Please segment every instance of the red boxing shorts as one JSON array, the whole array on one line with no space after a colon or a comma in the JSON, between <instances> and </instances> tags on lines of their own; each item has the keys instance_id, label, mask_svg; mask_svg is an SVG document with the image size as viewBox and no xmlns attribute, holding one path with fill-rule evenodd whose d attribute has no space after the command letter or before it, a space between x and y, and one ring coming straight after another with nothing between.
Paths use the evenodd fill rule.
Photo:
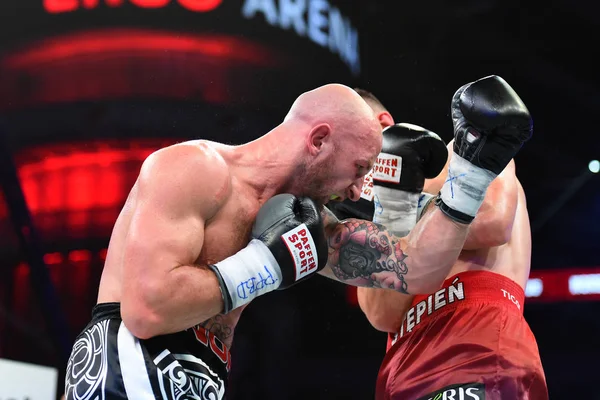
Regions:
<instances>
[{"instance_id":1,"label":"red boxing shorts","mask_svg":"<svg viewBox=\"0 0 600 400\"><path fill-rule=\"evenodd\" d=\"M545 378L535 338L523 316L524 293L522 288L513 281L501 275L486 271L469 271L457 274L446 280L442 288L431 295L415 297L398 333L392 336L388 342L388 350L378 374L376 394L376 399L429 400L470 400L523 399L534 400L549 399Z\"/></svg>"}]
</instances>

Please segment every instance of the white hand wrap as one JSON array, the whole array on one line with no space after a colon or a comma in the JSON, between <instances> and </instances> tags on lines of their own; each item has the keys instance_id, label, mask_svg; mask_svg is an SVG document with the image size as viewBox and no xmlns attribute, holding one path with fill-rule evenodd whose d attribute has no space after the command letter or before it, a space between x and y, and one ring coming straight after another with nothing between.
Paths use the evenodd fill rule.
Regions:
<instances>
[{"instance_id":1,"label":"white hand wrap","mask_svg":"<svg viewBox=\"0 0 600 400\"><path fill-rule=\"evenodd\" d=\"M417 220L417 209L419 194L375 185L374 188L374 203L375 209L373 218L373 222L384 225L387 229L395 235L401 237L406 236L415 225Z\"/></svg>"},{"instance_id":2,"label":"white hand wrap","mask_svg":"<svg viewBox=\"0 0 600 400\"><path fill-rule=\"evenodd\" d=\"M276 289L280 286L282 279L282 275L281 270L276 260L267 246L261 240L253 239L246 247L234 255L214 265L219 271L231 298L232 304L230 309L234 309L251 302L254 298L267 293Z\"/></svg>"},{"instance_id":3,"label":"white hand wrap","mask_svg":"<svg viewBox=\"0 0 600 400\"><path fill-rule=\"evenodd\" d=\"M492 172L482 168L475 166L458 155L454 153L449 164L448 177L441 191L441 199L448 207L472 217L475 216L482 203L489 185L497 175Z\"/></svg>"}]
</instances>

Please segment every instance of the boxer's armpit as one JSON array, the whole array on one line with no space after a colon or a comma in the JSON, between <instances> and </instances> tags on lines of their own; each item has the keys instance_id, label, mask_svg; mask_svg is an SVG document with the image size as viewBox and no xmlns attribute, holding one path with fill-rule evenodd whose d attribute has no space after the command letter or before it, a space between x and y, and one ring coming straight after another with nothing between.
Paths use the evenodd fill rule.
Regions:
<instances>
[{"instance_id":1,"label":"boxer's armpit","mask_svg":"<svg viewBox=\"0 0 600 400\"><path fill-rule=\"evenodd\" d=\"M328 265L337 279L344 282L350 281L361 286L392 288L403 293L408 293L408 288L405 279L408 269L405 261L408 256L401 250L401 240L390 233L381 225L372 222L355 219L349 219L332 226L326 228L328 238L329 252Z\"/></svg>"}]
</instances>

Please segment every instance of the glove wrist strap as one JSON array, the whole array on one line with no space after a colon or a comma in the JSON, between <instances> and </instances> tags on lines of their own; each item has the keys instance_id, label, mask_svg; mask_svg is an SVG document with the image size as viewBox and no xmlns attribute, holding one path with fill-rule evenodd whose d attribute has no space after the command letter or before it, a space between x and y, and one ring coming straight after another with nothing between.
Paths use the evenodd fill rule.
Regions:
<instances>
[{"instance_id":1,"label":"glove wrist strap","mask_svg":"<svg viewBox=\"0 0 600 400\"><path fill-rule=\"evenodd\" d=\"M249 303L255 298L278 288L282 281L282 275L280 267L268 247L261 240L253 239L246 247L234 255L222 261L210 266L216 274L220 284L224 302L224 314L241 306Z\"/></svg>"},{"instance_id":2,"label":"glove wrist strap","mask_svg":"<svg viewBox=\"0 0 600 400\"><path fill-rule=\"evenodd\" d=\"M476 166L454 153L449 164L448 177L440 192L440 197L445 207L440 206L441 210L447 209L446 215L452 210L469 217L474 218L483 201L486 192L489 185L497 175L490 171Z\"/></svg>"}]
</instances>

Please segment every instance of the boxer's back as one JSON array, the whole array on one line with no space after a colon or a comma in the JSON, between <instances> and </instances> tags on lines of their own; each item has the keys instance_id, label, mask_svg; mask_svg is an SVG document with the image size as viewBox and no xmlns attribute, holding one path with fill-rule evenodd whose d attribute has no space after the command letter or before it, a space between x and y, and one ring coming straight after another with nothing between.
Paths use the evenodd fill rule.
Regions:
<instances>
[{"instance_id":1,"label":"boxer's back","mask_svg":"<svg viewBox=\"0 0 600 400\"><path fill-rule=\"evenodd\" d=\"M234 254L248 244L251 227L260 206L258 199L252 197L248 189L241 180L229 174L229 179L224 182L212 182L213 188L217 188L216 192L220 206L213 216L205 222L203 247L196 264L210 264L224 259ZM121 276L122 268L127 268L126 260L123 259L125 242L131 221L136 209L138 202L143 201L138 194L137 183L132 189L113 229L99 289L98 303L121 302L122 293ZM218 315L203 325L214 333L227 345L231 345L233 330L243 308L240 308L226 315ZM198 146L201 150L200 154L207 154L210 158L209 162L217 161L222 164L222 168L230 169L228 157L231 151L231 147L216 143L203 141L193 141L179 144L183 146ZM207 193L214 193L216 190L207 190ZM202 170L197 172L202 175ZM189 182L190 186L195 183Z\"/></svg>"},{"instance_id":2,"label":"boxer's back","mask_svg":"<svg viewBox=\"0 0 600 400\"><path fill-rule=\"evenodd\" d=\"M518 202L510 240L501 246L475 250L464 250L448 275L452 276L460 272L471 270L487 270L501 274L516 282L524 289L529 275L531 255L531 238L529 218L526 206L526 199L523 189L518 182Z\"/></svg>"}]
</instances>

